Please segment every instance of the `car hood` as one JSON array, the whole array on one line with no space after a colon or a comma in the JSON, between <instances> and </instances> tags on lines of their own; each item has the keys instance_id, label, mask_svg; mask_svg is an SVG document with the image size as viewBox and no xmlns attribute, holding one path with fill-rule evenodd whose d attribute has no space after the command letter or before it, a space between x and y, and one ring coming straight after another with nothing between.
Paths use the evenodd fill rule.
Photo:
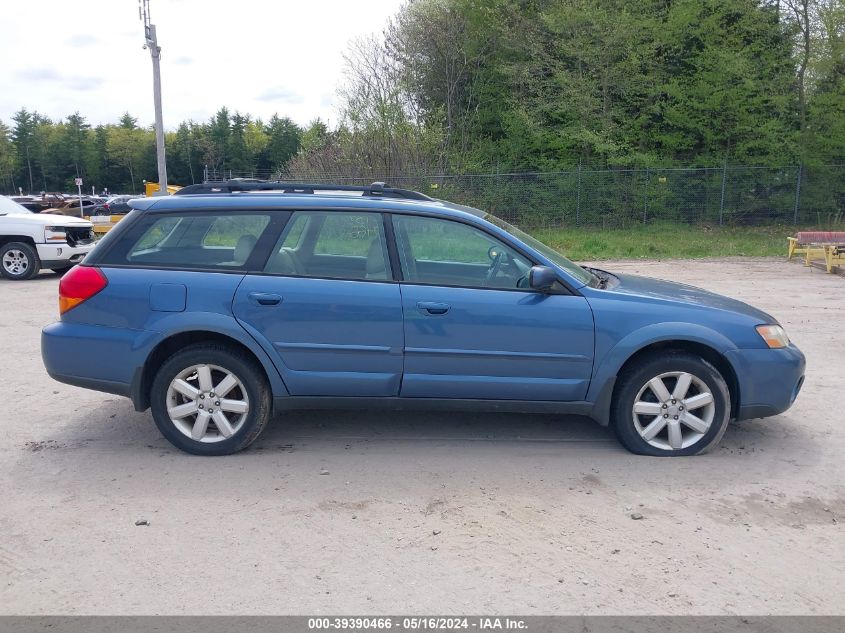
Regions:
<instances>
[{"instance_id":1,"label":"car hood","mask_svg":"<svg viewBox=\"0 0 845 633\"><path fill-rule=\"evenodd\" d=\"M617 285L608 289L608 292L643 297L668 302L699 306L705 308L729 311L745 315L762 323L778 323L773 317L763 311L738 300L705 290L694 286L663 280L634 275L622 274L613 274L620 281Z\"/></svg>"},{"instance_id":2,"label":"car hood","mask_svg":"<svg viewBox=\"0 0 845 633\"><path fill-rule=\"evenodd\" d=\"M76 217L54 214L37 213L25 214L24 213L16 214L9 213L5 216L0 216L9 218L18 223L33 224L47 226L60 226L69 227L92 228L91 222Z\"/></svg>"}]
</instances>

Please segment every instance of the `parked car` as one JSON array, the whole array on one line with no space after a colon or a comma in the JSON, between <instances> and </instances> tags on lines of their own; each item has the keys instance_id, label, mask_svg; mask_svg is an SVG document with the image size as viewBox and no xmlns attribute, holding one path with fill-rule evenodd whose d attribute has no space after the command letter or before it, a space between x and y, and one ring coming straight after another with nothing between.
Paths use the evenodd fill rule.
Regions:
<instances>
[{"instance_id":1,"label":"parked car","mask_svg":"<svg viewBox=\"0 0 845 633\"><path fill-rule=\"evenodd\" d=\"M116 215L117 214L125 214L130 212L131 208L127 202L137 196L123 195L121 196L115 196L108 199L104 205L104 211L108 214Z\"/></svg>"},{"instance_id":2,"label":"parked car","mask_svg":"<svg viewBox=\"0 0 845 633\"><path fill-rule=\"evenodd\" d=\"M62 215L80 217L80 200L77 198L70 198L61 202L50 208L41 211L41 213L57 215ZM83 198L81 202L82 204L82 216L88 216L95 215L102 211L102 205L95 200L87 198Z\"/></svg>"},{"instance_id":3,"label":"parked car","mask_svg":"<svg viewBox=\"0 0 845 633\"><path fill-rule=\"evenodd\" d=\"M39 213L57 205L65 200L64 195L52 193L48 194L44 193L37 196L33 195L27 196L12 196L11 199L32 212Z\"/></svg>"},{"instance_id":4,"label":"parked car","mask_svg":"<svg viewBox=\"0 0 845 633\"><path fill-rule=\"evenodd\" d=\"M39 212L45 208L46 208L40 200L32 196L16 196L8 198L26 209L33 212Z\"/></svg>"},{"instance_id":5,"label":"parked car","mask_svg":"<svg viewBox=\"0 0 845 633\"><path fill-rule=\"evenodd\" d=\"M10 199L0 195L0 272L5 278L13 280L26 280L37 274L41 268L50 269L62 275L80 261L94 246L92 225L89 221L64 216L33 213Z\"/></svg>"},{"instance_id":6,"label":"parked car","mask_svg":"<svg viewBox=\"0 0 845 633\"><path fill-rule=\"evenodd\" d=\"M61 320L43 329L42 352L47 372L62 382L130 397L138 411L149 408L161 433L178 448L200 455L223 455L243 449L257 438L275 410L319 407L403 407L581 414L613 428L624 446L636 453L659 456L694 455L716 446L730 420L771 416L790 408L802 385L806 360L773 317L744 303L690 286L576 265L557 251L486 212L378 184L362 187L233 182L191 186L170 197L132 200L133 209L59 285Z\"/></svg>"},{"instance_id":7,"label":"parked car","mask_svg":"<svg viewBox=\"0 0 845 633\"><path fill-rule=\"evenodd\" d=\"M128 203L134 196L118 196L107 199L96 213L91 215L90 219L94 225L95 234L102 235L110 231L131 209Z\"/></svg>"}]
</instances>

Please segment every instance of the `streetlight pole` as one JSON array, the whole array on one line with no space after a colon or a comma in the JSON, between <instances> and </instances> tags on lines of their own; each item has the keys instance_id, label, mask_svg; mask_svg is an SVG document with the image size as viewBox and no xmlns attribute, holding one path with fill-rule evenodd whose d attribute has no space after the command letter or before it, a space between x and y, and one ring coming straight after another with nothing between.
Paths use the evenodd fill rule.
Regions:
<instances>
[{"instance_id":1,"label":"streetlight pole","mask_svg":"<svg viewBox=\"0 0 845 633\"><path fill-rule=\"evenodd\" d=\"M145 32L145 48L149 49L151 56L153 68L155 121L156 149L158 169L159 189L158 195L168 195L164 132L162 111L160 65L160 55L161 49L158 45L155 25L150 23L149 0L139 0L139 16L144 24Z\"/></svg>"}]
</instances>

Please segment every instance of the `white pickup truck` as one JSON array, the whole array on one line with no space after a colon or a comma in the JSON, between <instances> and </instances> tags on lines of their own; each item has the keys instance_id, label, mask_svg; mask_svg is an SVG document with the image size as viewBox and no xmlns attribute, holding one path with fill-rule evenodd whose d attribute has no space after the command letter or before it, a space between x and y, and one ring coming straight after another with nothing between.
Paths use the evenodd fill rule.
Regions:
<instances>
[{"instance_id":1,"label":"white pickup truck","mask_svg":"<svg viewBox=\"0 0 845 633\"><path fill-rule=\"evenodd\" d=\"M92 223L84 219L60 215L33 213L7 197L0 196L0 274L11 280L29 280L43 268L62 274L80 261L95 245Z\"/></svg>"}]
</instances>

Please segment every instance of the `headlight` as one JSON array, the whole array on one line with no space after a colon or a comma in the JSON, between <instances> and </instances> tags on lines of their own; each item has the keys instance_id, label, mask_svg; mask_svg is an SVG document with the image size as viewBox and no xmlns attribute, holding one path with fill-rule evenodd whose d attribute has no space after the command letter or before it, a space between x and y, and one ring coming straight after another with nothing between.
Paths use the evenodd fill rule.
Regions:
<instances>
[{"instance_id":1,"label":"headlight","mask_svg":"<svg viewBox=\"0 0 845 633\"><path fill-rule=\"evenodd\" d=\"M55 226L45 226L44 230L45 234L45 242L66 242L66 231L65 227Z\"/></svg>"},{"instance_id":2,"label":"headlight","mask_svg":"<svg viewBox=\"0 0 845 633\"><path fill-rule=\"evenodd\" d=\"M783 328L779 325L761 325L756 327L756 330L766 343L769 348L776 349L787 347L789 344L789 339Z\"/></svg>"}]
</instances>

